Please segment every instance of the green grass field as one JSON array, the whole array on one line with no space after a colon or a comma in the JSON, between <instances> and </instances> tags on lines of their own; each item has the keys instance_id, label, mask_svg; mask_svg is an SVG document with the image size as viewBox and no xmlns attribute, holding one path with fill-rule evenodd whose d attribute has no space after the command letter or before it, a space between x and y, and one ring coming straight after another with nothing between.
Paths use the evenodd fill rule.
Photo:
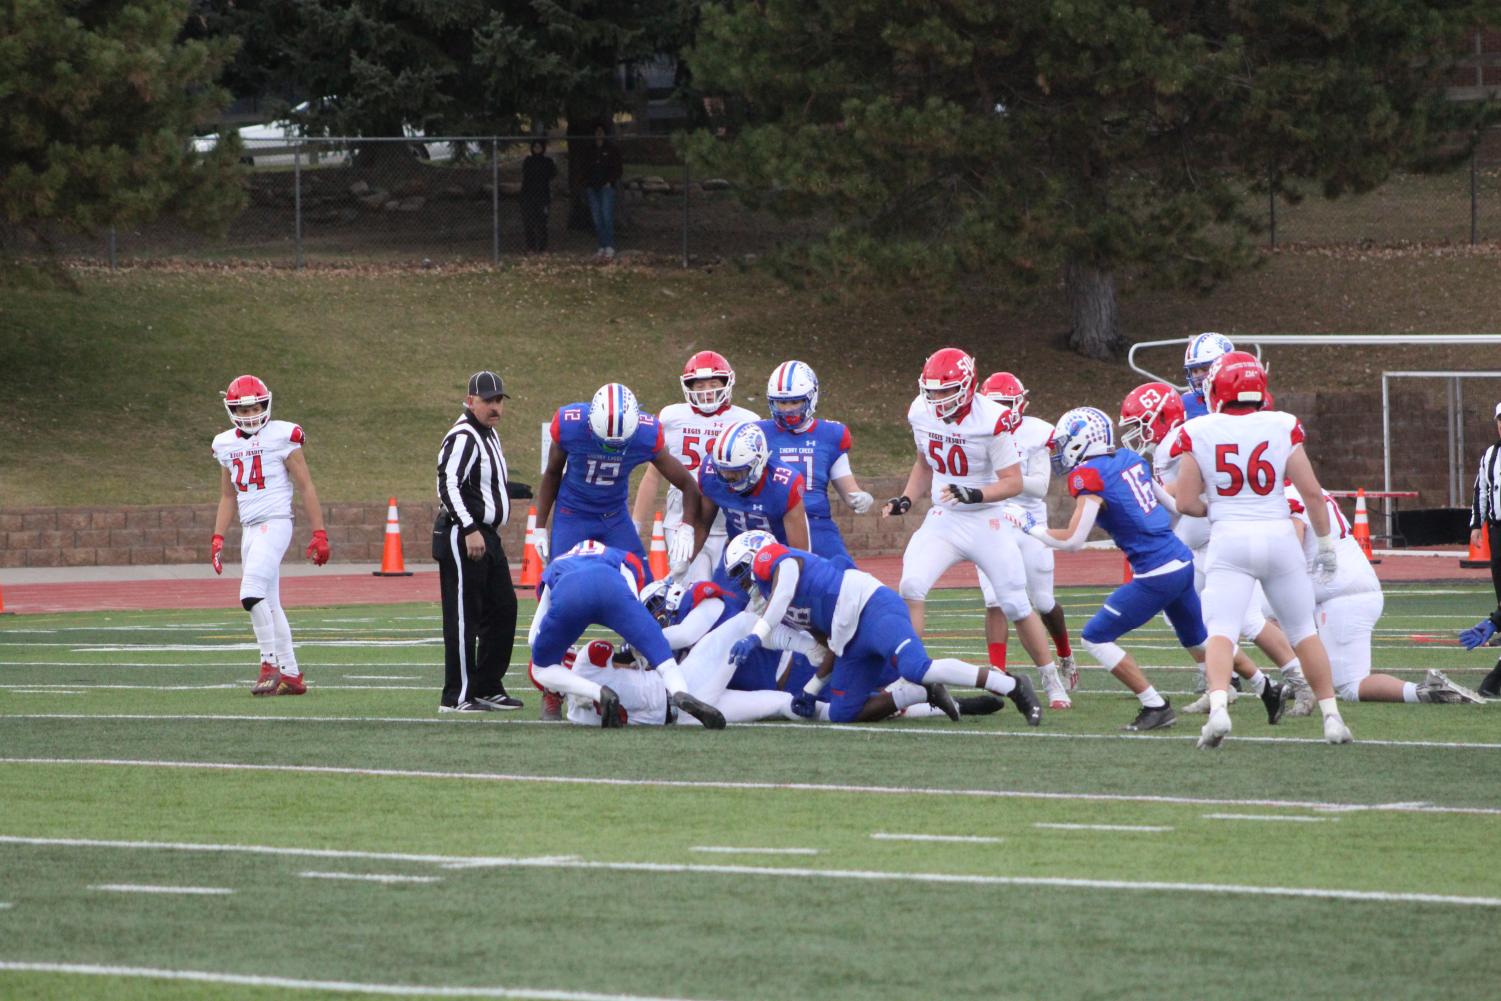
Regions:
<instances>
[{"instance_id":1,"label":"green grass field","mask_svg":"<svg viewBox=\"0 0 1501 1001\"><path fill-rule=\"evenodd\" d=\"M301 661L312 683L307 697L257 700L247 694L255 657L243 615L229 611L9 616L0 625L0 998L267 998L295 987L335 994L552 998L1350 998L1494 998L1501 965L1494 948L1501 880L1491 862L1501 815L1501 752L1495 707L1361 705L1346 708L1357 744L1326 747L1315 718L1268 727L1254 698L1234 706L1235 734L1218 753L1195 753L1196 716L1164 734L1124 735L1135 702L1099 668L1086 669L1075 707L1028 731L1012 710L958 725L923 719L849 728L773 722L712 733L684 726L603 731L535 722L536 697L515 718L438 716L441 650L435 606L293 609ZM1378 637L1377 667L1416 680L1431 666L1474 686L1491 658L1411 638L1454 633L1488 600L1482 588L1391 588ZM975 592L947 591L931 604L931 649L979 660L982 648ZM1130 642L1158 687L1184 705L1193 679L1157 622ZM1063 596L1075 633L1104 592L1072 588ZM526 696L521 652L511 688Z\"/></svg>"}]
</instances>

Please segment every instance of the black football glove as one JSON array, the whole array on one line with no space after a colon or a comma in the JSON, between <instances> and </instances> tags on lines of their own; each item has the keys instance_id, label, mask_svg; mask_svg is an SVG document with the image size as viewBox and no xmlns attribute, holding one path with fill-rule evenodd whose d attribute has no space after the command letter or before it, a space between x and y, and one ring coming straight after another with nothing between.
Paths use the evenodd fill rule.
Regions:
<instances>
[{"instance_id":1,"label":"black football glove","mask_svg":"<svg viewBox=\"0 0 1501 1001\"><path fill-rule=\"evenodd\" d=\"M912 505L911 499L904 495L898 497L892 498L885 502L884 509L884 513L888 515L904 515L911 509Z\"/></svg>"},{"instance_id":2,"label":"black football glove","mask_svg":"<svg viewBox=\"0 0 1501 1001\"><path fill-rule=\"evenodd\" d=\"M948 487L957 502L967 504L977 504L983 501L982 489L977 487L949 484Z\"/></svg>"},{"instance_id":3,"label":"black football glove","mask_svg":"<svg viewBox=\"0 0 1501 1001\"><path fill-rule=\"evenodd\" d=\"M521 482L508 480L506 484L507 496L511 499L532 499L534 495L532 486Z\"/></svg>"}]
</instances>

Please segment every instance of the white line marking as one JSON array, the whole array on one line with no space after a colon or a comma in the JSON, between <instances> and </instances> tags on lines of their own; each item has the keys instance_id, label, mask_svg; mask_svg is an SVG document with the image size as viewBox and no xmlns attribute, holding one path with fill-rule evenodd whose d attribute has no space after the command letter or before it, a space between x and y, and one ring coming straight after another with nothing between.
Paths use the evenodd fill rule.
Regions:
<instances>
[{"instance_id":1,"label":"white line marking","mask_svg":"<svg viewBox=\"0 0 1501 1001\"><path fill-rule=\"evenodd\" d=\"M1274 822L1323 822L1333 820L1337 821L1339 817L1278 815L1238 814L1222 813L1203 814L1204 819L1261 821Z\"/></svg>"},{"instance_id":2,"label":"white line marking","mask_svg":"<svg viewBox=\"0 0 1501 1001\"><path fill-rule=\"evenodd\" d=\"M1130 832L1143 832L1147 833L1170 832L1174 830L1173 826L1066 823L1035 822L1033 826L1037 828L1059 830L1083 831Z\"/></svg>"},{"instance_id":3,"label":"white line marking","mask_svg":"<svg viewBox=\"0 0 1501 1001\"><path fill-rule=\"evenodd\" d=\"M367 777L437 779L615 787L847 793L858 794L1103 802L1155 803L1174 805L1319 809L1343 812L1361 811L1501 816L1501 807L1345 803L1293 800L1221 798L1109 793L1074 793L1022 790L849 785L789 782L741 782L718 780L631 779L603 777L524 775L520 774L356 768L352 767L113 759L0 758L0 764L107 766L361 776Z\"/></svg>"},{"instance_id":4,"label":"white line marking","mask_svg":"<svg viewBox=\"0 0 1501 1001\"><path fill-rule=\"evenodd\" d=\"M775 848L753 847L715 846L692 846L689 851L701 853L738 855L745 854L788 855L811 856L820 854L820 850L809 848Z\"/></svg>"},{"instance_id":5,"label":"white line marking","mask_svg":"<svg viewBox=\"0 0 1501 1001\"><path fill-rule=\"evenodd\" d=\"M926 842L939 842L985 844L1002 843L1002 837L960 835L909 834L874 832L869 836L876 840Z\"/></svg>"},{"instance_id":6,"label":"white line marking","mask_svg":"<svg viewBox=\"0 0 1501 1001\"><path fill-rule=\"evenodd\" d=\"M68 696L80 696L86 694L82 691L74 690L60 690L29 688L17 688L11 690L13 695L45 695Z\"/></svg>"},{"instance_id":7,"label":"white line marking","mask_svg":"<svg viewBox=\"0 0 1501 1001\"><path fill-rule=\"evenodd\" d=\"M80 644L75 641L64 643L28 643L24 646L67 646L75 653L146 652L199 652L258 651L260 647L254 643L164 644ZM322 640L310 639L297 641L298 648L403 648L442 645L441 636L436 638L379 640ZM1 646L22 644L0 644Z\"/></svg>"},{"instance_id":8,"label":"white line marking","mask_svg":"<svg viewBox=\"0 0 1501 1001\"><path fill-rule=\"evenodd\" d=\"M411 676L399 675L395 676L385 675L354 675L352 674L343 676L349 680L422 680L417 676Z\"/></svg>"},{"instance_id":9,"label":"white line marking","mask_svg":"<svg viewBox=\"0 0 1501 1001\"><path fill-rule=\"evenodd\" d=\"M374 882L386 884L403 883L433 883L441 881L441 877L391 874L367 874L313 871L304 871L297 874L303 878L362 881Z\"/></svg>"},{"instance_id":10,"label":"white line marking","mask_svg":"<svg viewBox=\"0 0 1501 1001\"><path fill-rule=\"evenodd\" d=\"M136 884L97 884L87 887L92 890L113 892L184 895L226 895L233 894L235 890L228 888L154 885Z\"/></svg>"},{"instance_id":11,"label":"white line marking","mask_svg":"<svg viewBox=\"0 0 1501 1001\"><path fill-rule=\"evenodd\" d=\"M0 961L0 971L52 973L183 981L296 990L368 994L388 996L525 999L529 1001L692 1001L650 996L513 987L463 987L387 984L344 981L325 981L201 971L81 964Z\"/></svg>"},{"instance_id":12,"label":"white line marking","mask_svg":"<svg viewBox=\"0 0 1501 1001\"><path fill-rule=\"evenodd\" d=\"M13 904L6 902L0 902L0 910L4 910L12 908Z\"/></svg>"}]
</instances>

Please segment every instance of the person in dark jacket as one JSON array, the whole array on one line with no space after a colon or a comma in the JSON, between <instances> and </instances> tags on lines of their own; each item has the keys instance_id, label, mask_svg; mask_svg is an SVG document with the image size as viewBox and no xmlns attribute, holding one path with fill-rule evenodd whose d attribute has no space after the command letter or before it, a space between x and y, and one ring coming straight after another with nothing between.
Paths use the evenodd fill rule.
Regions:
<instances>
[{"instance_id":1,"label":"person in dark jacket","mask_svg":"<svg viewBox=\"0 0 1501 1001\"><path fill-rule=\"evenodd\" d=\"M547 144L545 139L536 139L530 143L530 155L522 162L522 181L519 196L526 248L530 252L543 252L547 250L552 183L558 172L556 165L546 153Z\"/></svg>"},{"instance_id":2,"label":"person in dark jacket","mask_svg":"<svg viewBox=\"0 0 1501 1001\"><path fill-rule=\"evenodd\" d=\"M609 261L615 257L614 234L616 187L623 173L623 160L619 147L607 139L605 125L595 126L593 143L586 148L583 170L583 190L589 206L598 242L596 260Z\"/></svg>"}]
</instances>

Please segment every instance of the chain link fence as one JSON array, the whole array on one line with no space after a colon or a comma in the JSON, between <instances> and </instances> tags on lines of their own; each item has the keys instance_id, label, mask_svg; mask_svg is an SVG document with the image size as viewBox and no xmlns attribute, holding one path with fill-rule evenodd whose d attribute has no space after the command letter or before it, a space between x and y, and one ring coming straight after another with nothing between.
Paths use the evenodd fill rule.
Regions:
<instances>
[{"instance_id":1,"label":"chain link fence","mask_svg":"<svg viewBox=\"0 0 1501 1001\"><path fill-rule=\"evenodd\" d=\"M103 261L173 258L264 261L301 266L310 262L500 262L523 254L592 257L600 248L578 164L590 139L550 139L546 154L557 169L544 202L522 191L523 165L535 136L504 137L406 137L395 139L245 139L247 205L221 238L197 234L173 218L89 236L58 236L53 245L65 255ZM1259 196L1268 245L1474 243L1501 240L1501 133L1491 133L1482 143L1468 168L1441 175L1398 175L1372 193L1330 201L1310 190L1297 200ZM761 254L782 242L817 236L824 224L818 219L781 220L742 207L727 179L693 176L665 136L614 137L625 167L615 190L614 241L618 253L680 263ZM535 223L528 241L527 217Z\"/></svg>"}]
</instances>

